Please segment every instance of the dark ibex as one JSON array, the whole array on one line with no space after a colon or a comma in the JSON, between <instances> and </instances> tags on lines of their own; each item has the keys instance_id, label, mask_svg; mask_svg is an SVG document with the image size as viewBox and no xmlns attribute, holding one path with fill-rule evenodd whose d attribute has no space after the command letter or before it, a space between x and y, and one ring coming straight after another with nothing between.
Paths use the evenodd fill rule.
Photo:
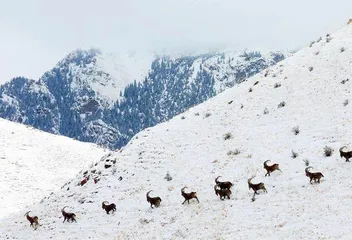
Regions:
<instances>
[{"instance_id":1,"label":"dark ibex","mask_svg":"<svg viewBox=\"0 0 352 240\"><path fill-rule=\"evenodd\" d=\"M230 196L232 193L230 189L219 189L221 188L217 185L214 186L215 193L218 197L219 195L221 200L223 200L225 199L226 196L229 200L230 198Z\"/></svg>"},{"instance_id":2,"label":"dark ibex","mask_svg":"<svg viewBox=\"0 0 352 240\"><path fill-rule=\"evenodd\" d=\"M267 173L264 175L267 176L267 175L270 176L270 173L276 170L280 170L278 171L282 172L279 167L279 164L276 164L276 163L270 166L266 163L272 160L266 160L264 163L264 169L266 169Z\"/></svg>"},{"instance_id":3,"label":"dark ibex","mask_svg":"<svg viewBox=\"0 0 352 240\"><path fill-rule=\"evenodd\" d=\"M259 194L257 192L258 190L262 190L267 193L267 191L265 187L264 183L260 182L261 183L255 184L251 183L251 180L256 176L252 176L254 177L248 179L248 185L250 190L252 188L253 189L255 194Z\"/></svg>"},{"instance_id":4,"label":"dark ibex","mask_svg":"<svg viewBox=\"0 0 352 240\"><path fill-rule=\"evenodd\" d=\"M222 182L218 181L218 177L219 178L222 176L218 176L215 180L216 186L217 184L220 188L221 189L230 189L233 185L232 183L228 181L224 182Z\"/></svg>"},{"instance_id":5,"label":"dark ibex","mask_svg":"<svg viewBox=\"0 0 352 240\"><path fill-rule=\"evenodd\" d=\"M346 160L346 162L349 162L349 159L352 158L352 151L346 152L344 152L341 150L347 146L344 146L339 149L341 159L343 156Z\"/></svg>"},{"instance_id":6,"label":"dark ibex","mask_svg":"<svg viewBox=\"0 0 352 240\"><path fill-rule=\"evenodd\" d=\"M86 177L82 180L81 179L80 185L82 186L87 183L90 178L90 175L89 175Z\"/></svg>"},{"instance_id":7,"label":"dark ibex","mask_svg":"<svg viewBox=\"0 0 352 240\"><path fill-rule=\"evenodd\" d=\"M102 201L102 209L104 209L108 215L110 211L115 212L116 210L116 205L114 203L108 204L107 200L106 202L105 200L103 203Z\"/></svg>"},{"instance_id":8,"label":"dark ibex","mask_svg":"<svg viewBox=\"0 0 352 240\"><path fill-rule=\"evenodd\" d=\"M35 231L39 225L40 226L38 221L38 217L36 216L32 216L34 217L29 216L29 212L30 212L32 211L28 211L24 216L26 216L27 220L30 222L30 226L33 226L34 228Z\"/></svg>"},{"instance_id":9,"label":"dark ibex","mask_svg":"<svg viewBox=\"0 0 352 240\"><path fill-rule=\"evenodd\" d=\"M149 197L149 193L153 190L149 190L151 191L148 191L146 195L147 199L147 200L150 204L151 208L153 208L153 204L155 207L159 207L161 202L161 198L159 197Z\"/></svg>"},{"instance_id":10,"label":"dark ibex","mask_svg":"<svg viewBox=\"0 0 352 240\"><path fill-rule=\"evenodd\" d=\"M67 220L68 223L70 219L72 223L74 221L77 222L75 218L77 216L73 213L69 213L65 212L65 211L64 209L68 206L66 206L61 210L63 217L64 215L64 219L63 223L64 222Z\"/></svg>"},{"instance_id":11,"label":"dark ibex","mask_svg":"<svg viewBox=\"0 0 352 240\"><path fill-rule=\"evenodd\" d=\"M313 168L310 166L306 168L305 169L306 176L310 178L310 182L312 185L312 181L313 179L315 183L316 182L318 181L319 184L320 182L320 178L323 177L324 177L322 173L320 172L318 172L312 173L308 171L309 168Z\"/></svg>"},{"instance_id":12,"label":"dark ibex","mask_svg":"<svg viewBox=\"0 0 352 240\"><path fill-rule=\"evenodd\" d=\"M199 204L199 201L197 197L196 192L185 193L184 190L184 189L188 187L184 187L181 189L181 193L184 198L185 198L184 202L181 204L184 204L187 200L189 204L189 201L190 199L195 198L198 202Z\"/></svg>"}]
</instances>

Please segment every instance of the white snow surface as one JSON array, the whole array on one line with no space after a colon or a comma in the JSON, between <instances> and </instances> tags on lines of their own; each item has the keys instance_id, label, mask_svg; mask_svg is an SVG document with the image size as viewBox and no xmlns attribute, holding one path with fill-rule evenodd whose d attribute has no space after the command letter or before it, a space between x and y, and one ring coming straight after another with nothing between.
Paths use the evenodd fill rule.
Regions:
<instances>
[{"instance_id":1,"label":"white snow surface","mask_svg":"<svg viewBox=\"0 0 352 240\"><path fill-rule=\"evenodd\" d=\"M74 77L71 87L75 89L83 83L88 86L98 94L102 98L106 100L107 104L111 104L120 98L120 91L122 91L130 84L136 80L138 82L144 80L148 73L154 56L151 54L141 54L137 56L132 53L98 53L95 57L93 62L84 67L80 66L75 63L70 63L70 72ZM75 54L74 52L70 54Z\"/></svg>"},{"instance_id":2,"label":"white snow surface","mask_svg":"<svg viewBox=\"0 0 352 240\"><path fill-rule=\"evenodd\" d=\"M305 48L285 60L263 72L166 122L140 132L122 149L107 156L96 166L83 170L63 189L56 192L44 200L9 216L0 220L0 239L296 239L352 239L351 217L352 195L350 188L352 165L339 157L338 149L344 145L351 151L352 121L352 105L342 103L347 99L351 100L351 80L341 83L352 76L352 26L348 25L332 34L329 42L323 37L321 41ZM214 179L218 176L233 183L231 200L222 201L214 193ZM313 171L320 171L325 175L320 184L310 184L304 172L304 159L309 159ZM256 174L252 182L264 182L268 193L261 193L251 202L253 191L248 189L247 179ZM264 177L263 162L268 159L279 164L282 172L273 172L270 177ZM196 191L200 202L191 201L182 205L183 199L179 191L186 185L189 191ZM42 225L35 232L29 225L23 214L29 210L38 217ZM64 223L60 210L65 206L77 215L77 223ZM152 189L151 196L158 196L163 199L159 208L151 209L144 194ZM101 207L101 201L114 202L117 206L117 212L108 216ZM83 186L76 186L87 169L92 177L101 177L97 184L90 180ZM325 157L322 150L326 146L335 149L331 157ZM294 126L299 126L300 132L297 136L291 131ZM169 170L173 180L167 181L163 178ZM104 167L111 160L116 160L111 168ZM298 153L298 158L291 158L292 150ZM231 139L223 140L226 133L231 133ZM237 149L241 152L236 155L227 154ZM279 109L278 104L283 101L287 104ZM281 87L274 88L275 83L281 83Z\"/></svg>"},{"instance_id":3,"label":"white snow surface","mask_svg":"<svg viewBox=\"0 0 352 240\"><path fill-rule=\"evenodd\" d=\"M98 159L106 150L93 144L76 141L69 138L40 131L24 125L0 119L0 135L1 143L0 152L1 170L2 176L0 182L0 219L20 210L25 206L37 202L54 191L58 191L62 185L75 176L80 169L87 166Z\"/></svg>"}]
</instances>

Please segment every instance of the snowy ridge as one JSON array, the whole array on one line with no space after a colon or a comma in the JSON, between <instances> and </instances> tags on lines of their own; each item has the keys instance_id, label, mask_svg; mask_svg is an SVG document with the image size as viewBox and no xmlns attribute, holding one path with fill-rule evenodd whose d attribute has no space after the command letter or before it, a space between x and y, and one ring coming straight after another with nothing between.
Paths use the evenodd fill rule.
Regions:
<instances>
[{"instance_id":1,"label":"snowy ridge","mask_svg":"<svg viewBox=\"0 0 352 240\"><path fill-rule=\"evenodd\" d=\"M57 191L66 182L77 174L80 169L87 166L98 159L106 150L93 144L75 141L66 137L46 133L21 124L14 123L7 120L0 119L0 134L1 144L0 153L2 177L0 181L0 218L3 218L11 214L20 210L27 205L38 202L45 196L49 195L50 192Z\"/></svg>"},{"instance_id":2,"label":"snowy ridge","mask_svg":"<svg viewBox=\"0 0 352 240\"><path fill-rule=\"evenodd\" d=\"M351 136L352 105L345 102L351 97L351 80L347 81L352 73L352 26L346 26L330 36L325 36L318 42L301 50L291 57L238 85L179 115L168 121L138 133L123 149L108 156L91 168L85 168L61 190L46 198L43 202L29 207L38 216L43 225L36 231L32 230L23 215L29 208L0 221L1 229L0 238L19 239L231 239L352 239L350 210L352 206L350 186L351 164L340 158L338 149L347 144L347 150L352 150ZM231 200L221 201L214 193L214 179L219 176L233 183ZM313 171L321 171L325 176L320 184L309 184L309 179L304 175L305 159L309 160ZM253 191L248 189L247 179L254 175L253 183L264 182L269 193L262 193L252 202ZM200 202L181 205L183 199L179 190L186 185L190 191L196 191ZM77 214L77 223L62 223L61 208L66 205ZM269 177L264 177L263 162L268 159L279 164L282 172L275 172ZM159 208L151 209L144 194L153 189L151 196L158 196L163 199ZM101 207L101 201L113 202L118 206L115 214L107 215ZM89 180L85 186L76 186L86 172L101 180L97 183ZM324 157L324 146L331 147L334 151L331 157ZM299 134L295 135L292 130L296 125L300 128ZM163 178L169 170L172 180L168 181ZM292 151L299 153L296 158L292 158ZM224 140L226 134L231 137ZM238 148L239 154L233 154Z\"/></svg>"},{"instance_id":3,"label":"snowy ridge","mask_svg":"<svg viewBox=\"0 0 352 240\"><path fill-rule=\"evenodd\" d=\"M69 62L69 74L74 76L71 85L71 89L81 88L82 85L92 89L101 98L106 100L110 105L120 98L120 91L123 91L127 86L135 81L142 81L147 76L151 63L153 59L153 55L138 56L138 57L131 53L125 54L104 53L98 50L90 49L92 50L86 51L78 50L71 53L62 61L57 64L57 67L61 67L64 62ZM79 55L83 55L78 58L91 58L87 64L82 65L82 62L72 62L72 59L77 58ZM89 56L90 53L94 56Z\"/></svg>"}]
</instances>

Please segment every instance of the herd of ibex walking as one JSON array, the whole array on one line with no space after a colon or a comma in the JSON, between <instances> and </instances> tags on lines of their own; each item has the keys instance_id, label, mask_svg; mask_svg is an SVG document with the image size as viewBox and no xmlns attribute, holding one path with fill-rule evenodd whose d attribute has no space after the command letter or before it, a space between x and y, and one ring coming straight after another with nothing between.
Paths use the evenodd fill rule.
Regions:
<instances>
[{"instance_id":1,"label":"herd of ibex walking","mask_svg":"<svg viewBox=\"0 0 352 240\"><path fill-rule=\"evenodd\" d=\"M215 194L220 197L220 200L229 199L232 193L230 189L233 185L230 181L220 182L218 179L222 176L218 176L215 180L216 185L214 186ZM320 172L311 172L308 170L314 167L310 166L305 168L305 172L306 176L310 178L311 185L313 180L316 183L320 183L320 179L325 176ZM267 193L267 191L263 182L258 183L254 184L250 181L256 176L252 176L252 177L248 179L248 187L254 191L254 195L259 193L256 191L262 190ZM196 192L192 192L186 193L184 189L188 187L183 187L181 190L181 194L184 198L183 204L194 198L199 204L199 200ZM151 190L146 193L147 202L150 203L150 207L153 208L152 206L159 207L162 201L160 197L150 197L149 195L152 190ZM271 160L266 160L263 164L266 171L265 177L276 170L282 172L277 163L270 165L266 164ZM67 212L64 209L68 206L65 206L61 211L64 218L63 222L67 221L68 222L76 222L76 214ZM37 216L29 217L29 210L25 215L31 226L36 230L38 226L40 226ZM102 209L106 211L108 215L110 211L115 212L116 210L116 205L113 203L109 204L105 200L102 204ZM339 149L340 157L346 159L346 162L349 162L349 159L352 158L352 151L346 152L341 150L347 146L344 146Z\"/></svg>"}]
</instances>

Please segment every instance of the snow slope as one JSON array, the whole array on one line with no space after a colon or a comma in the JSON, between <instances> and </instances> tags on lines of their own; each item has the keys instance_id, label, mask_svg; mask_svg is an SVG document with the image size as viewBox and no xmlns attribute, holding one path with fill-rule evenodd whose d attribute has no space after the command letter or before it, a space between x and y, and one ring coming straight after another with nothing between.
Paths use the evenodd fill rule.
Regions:
<instances>
[{"instance_id":1,"label":"snow slope","mask_svg":"<svg viewBox=\"0 0 352 240\"><path fill-rule=\"evenodd\" d=\"M83 60L89 54L93 55L92 62L82 66L82 63L73 62L69 62L69 70L73 77L71 85L72 89L79 88L83 85L86 86L96 92L99 97L106 100L109 104L113 104L116 100L120 99L120 91L123 91L127 86L135 81L142 81L147 75L154 57L152 54L142 54L138 56L132 53L122 53L118 54L112 53L104 53L94 49L85 51L78 50L71 53L63 60L58 63L56 67L60 67L65 62L77 58L78 55L82 55Z\"/></svg>"},{"instance_id":2,"label":"snow slope","mask_svg":"<svg viewBox=\"0 0 352 240\"><path fill-rule=\"evenodd\" d=\"M0 118L0 152L1 170L2 176L0 180L0 219L5 217L12 213L16 212L25 206L39 201L51 192L56 191L66 182L77 174L80 169L87 166L98 159L106 150L93 144L84 143L72 140L66 137L46 133L21 124L14 123Z\"/></svg>"},{"instance_id":3,"label":"snow slope","mask_svg":"<svg viewBox=\"0 0 352 240\"><path fill-rule=\"evenodd\" d=\"M346 81L352 75L352 26L348 25L326 37L267 70L166 122L140 132L119 152L111 153L90 169L84 169L62 190L56 192L43 201L1 221L0 238L17 239L352 239L352 229L350 180L352 165L339 157L338 149L345 144L351 150L352 116L351 104L343 104L346 99L350 100L352 80ZM234 183L231 200L221 201L214 193L214 179L219 176ZM320 184L310 184L304 173L304 159L308 159L314 171L321 171L325 176ZM253 183L264 182L269 193L260 193L252 203L253 191L248 189L247 179L254 175ZM188 185L188 190L197 192L200 203L192 202L184 205L179 189ZM42 225L36 232L32 230L23 215L29 209L38 216ZM264 177L263 162L268 159L279 164L282 172L275 172L269 177ZM60 209L67 205L77 216L77 223L63 223ZM145 195L150 189L154 190L150 195L162 197L161 207L154 209L149 208ZM117 204L117 213L108 216L101 208L101 202L106 200ZM76 186L86 170L94 177L100 177L99 183L88 182L85 186ZM325 146L335 149L331 157L324 157L323 150ZM300 132L297 136L291 131L294 126L299 126ZM169 170L173 180L167 181L163 178ZM298 153L298 157L292 159L292 150ZM241 152L237 155L230 153L236 149ZM231 137L225 141L224 136L229 133ZM284 100L285 106L277 107ZM105 169L106 164L114 166ZM278 82L281 86L275 88Z\"/></svg>"}]
</instances>

